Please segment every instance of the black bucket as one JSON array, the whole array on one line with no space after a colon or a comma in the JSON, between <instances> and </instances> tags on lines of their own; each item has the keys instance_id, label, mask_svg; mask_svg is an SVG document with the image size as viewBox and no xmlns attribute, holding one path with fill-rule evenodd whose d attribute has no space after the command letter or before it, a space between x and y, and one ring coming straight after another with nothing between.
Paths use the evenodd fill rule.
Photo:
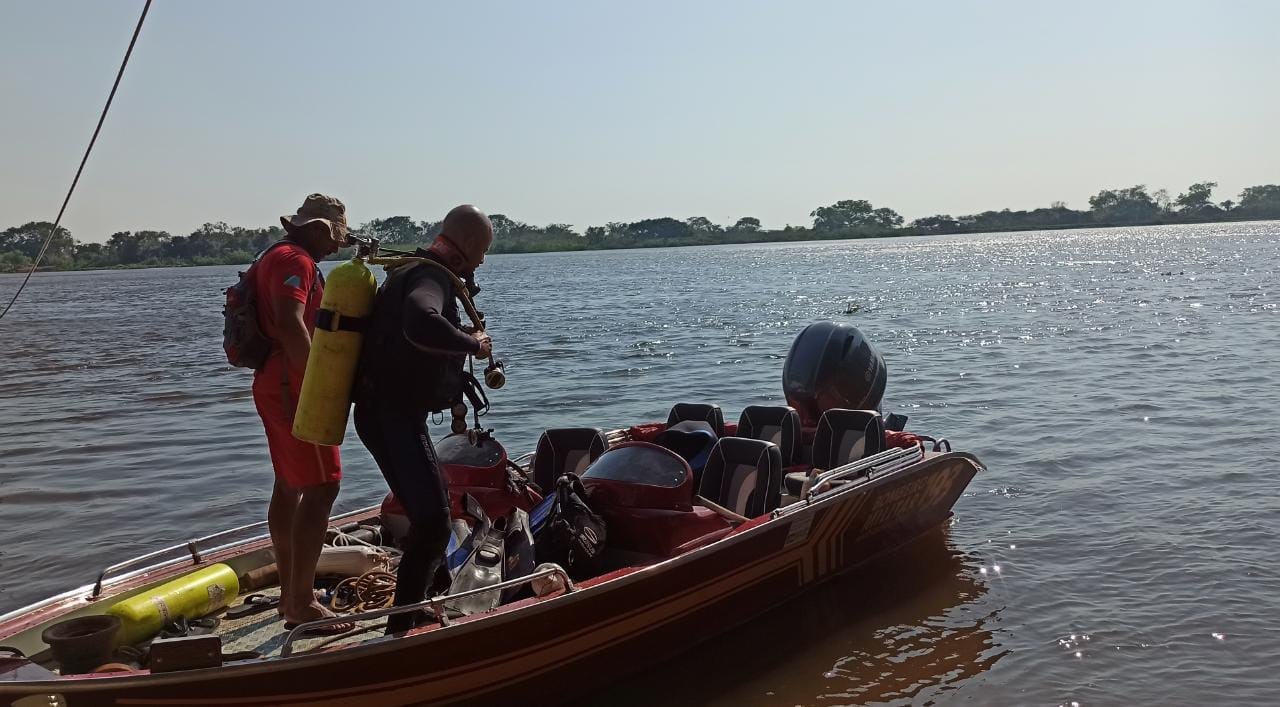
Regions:
<instances>
[{"instance_id":1,"label":"black bucket","mask_svg":"<svg viewBox=\"0 0 1280 707\"><path fill-rule=\"evenodd\" d=\"M49 645L63 675L87 673L102 665L110 662L116 648L122 623L119 617L111 615L91 615L63 621L46 628L41 635L42 640Z\"/></svg>"}]
</instances>

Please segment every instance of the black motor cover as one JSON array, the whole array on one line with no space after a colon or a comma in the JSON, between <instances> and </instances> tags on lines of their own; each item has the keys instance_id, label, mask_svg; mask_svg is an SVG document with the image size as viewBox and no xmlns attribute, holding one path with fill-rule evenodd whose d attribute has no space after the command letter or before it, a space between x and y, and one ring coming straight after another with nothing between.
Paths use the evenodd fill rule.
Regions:
<instances>
[{"instance_id":1,"label":"black motor cover","mask_svg":"<svg viewBox=\"0 0 1280 707\"><path fill-rule=\"evenodd\" d=\"M788 404L797 410L805 427L815 426L822 413L831 408L873 410L879 408L887 380L887 370L883 357L855 326L825 321L808 325L794 341L783 367L783 387Z\"/></svg>"}]
</instances>

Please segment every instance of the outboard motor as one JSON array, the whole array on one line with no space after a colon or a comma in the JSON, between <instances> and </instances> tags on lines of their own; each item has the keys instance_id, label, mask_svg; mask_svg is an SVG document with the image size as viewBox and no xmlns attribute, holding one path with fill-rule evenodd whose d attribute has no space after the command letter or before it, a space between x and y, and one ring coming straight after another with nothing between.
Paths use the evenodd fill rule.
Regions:
<instances>
[{"instance_id":1,"label":"outboard motor","mask_svg":"<svg viewBox=\"0 0 1280 707\"><path fill-rule=\"evenodd\" d=\"M887 380L887 370L883 357L857 328L851 325L825 321L808 325L794 341L783 367L783 383L786 400L798 412L805 427L814 427L824 411L833 408L874 410L879 408Z\"/></svg>"}]
</instances>

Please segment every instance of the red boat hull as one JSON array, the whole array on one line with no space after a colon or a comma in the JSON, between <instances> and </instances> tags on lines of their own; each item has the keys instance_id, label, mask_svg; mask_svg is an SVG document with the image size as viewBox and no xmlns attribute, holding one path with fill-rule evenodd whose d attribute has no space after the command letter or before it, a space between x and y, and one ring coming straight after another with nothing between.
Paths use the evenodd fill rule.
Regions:
<instances>
[{"instance_id":1,"label":"red boat hull","mask_svg":"<svg viewBox=\"0 0 1280 707\"><path fill-rule=\"evenodd\" d=\"M373 641L349 648L180 673L25 682L12 673L0 686L2 696L61 695L71 707L99 705L390 705L452 703L491 704L508 697L542 704L563 700L686 650L698 642L752 619L816 584L899 547L942 523L981 465L971 455L955 454L930 455L916 464L857 485L801 508L787 507L785 515L755 519L722 540L657 565L620 571L582 584L578 591L548 599L527 601L411 636Z\"/></svg>"}]
</instances>

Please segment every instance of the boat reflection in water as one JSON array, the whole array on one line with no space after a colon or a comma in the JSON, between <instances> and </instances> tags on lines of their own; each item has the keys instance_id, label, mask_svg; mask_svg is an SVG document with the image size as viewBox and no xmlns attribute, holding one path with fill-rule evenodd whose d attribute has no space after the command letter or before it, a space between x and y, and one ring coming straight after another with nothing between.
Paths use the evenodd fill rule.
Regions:
<instances>
[{"instance_id":1,"label":"boat reflection in water","mask_svg":"<svg viewBox=\"0 0 1280 707\"><path fill-rule=\"evenodd\" d=\"M708 641L681 656L596 694L580 704L642 705L660 702L667 704L797 705L805 704L928 703L988 670L1007 653L991 628L999 608L987 605L988 579L979 573L980 560L952 548L945 530L939 529L886 557L845 574L743 626Z\"/></svg>"}]
</instances>

